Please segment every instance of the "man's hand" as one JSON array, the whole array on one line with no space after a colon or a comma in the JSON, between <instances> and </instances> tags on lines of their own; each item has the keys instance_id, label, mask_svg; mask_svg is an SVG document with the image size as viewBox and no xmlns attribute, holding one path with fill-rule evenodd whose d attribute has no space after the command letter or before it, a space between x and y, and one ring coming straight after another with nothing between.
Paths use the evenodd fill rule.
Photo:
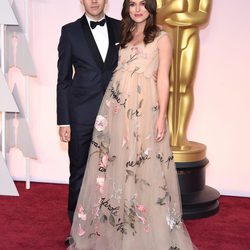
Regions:
<instances>
[{"instance_id":1,"label":"man's hand","mask_svg":"<svg viewBox=\"0 0 250 250\"><path fill-rule=\"evenodd\" d=\"M67 126L63 127L59 127L59 132L60 140L63 142L68 142L70 141L70 137L71 131L70 126Z\"/></svg>"}]
</instances>

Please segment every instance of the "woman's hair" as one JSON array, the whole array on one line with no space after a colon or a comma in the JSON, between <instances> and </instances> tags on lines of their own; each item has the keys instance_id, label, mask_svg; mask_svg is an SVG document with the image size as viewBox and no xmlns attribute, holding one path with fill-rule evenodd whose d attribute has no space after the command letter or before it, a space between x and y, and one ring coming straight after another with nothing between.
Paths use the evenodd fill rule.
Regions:
<instances>
[{"instance_id":1,"label":"woman's hair","mask_svg":"<svg viewBox=\"0 0 250 250\"><path fill-rule=\"evenodd\" d=\"M156 24L156 13L157 5L156 0L145 0L145 7L146 9L149 13L149 17L147 18L144 30L144 43L147 44L152 42L158 34L160 30L158 26ZM129 12L130 4L130 0L124 0L123 6L121 14L122 15L121 30L121 48L125 48L127 43L129 43L132 39L133 38L132 33L136 23L131 19Z\"/></svg>"}]
</instances>

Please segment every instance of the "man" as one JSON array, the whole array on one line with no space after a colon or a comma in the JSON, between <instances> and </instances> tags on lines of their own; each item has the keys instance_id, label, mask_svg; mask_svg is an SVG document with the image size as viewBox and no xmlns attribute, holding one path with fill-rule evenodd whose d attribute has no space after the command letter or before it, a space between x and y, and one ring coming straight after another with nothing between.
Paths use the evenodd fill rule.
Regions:
<instances>
[{"instance_id":1,"label":"man","mask_svg":"<svg viewBox=\"0 0 250 250\"><path fill-rule=\"evenodd\" d=\"M59 133L61 141L68 142L68 150L70 162L69 194L68 203L68 213L71 224L72 222L75 209L84 173L95 120L99 107L107 86L112 76L113 71L117 65L120 24L120 21L114 19L109 17L104 14L104 8L107 0L80 0L85 10L85 14L79 19L62 27L62 31L58 49L59 54L58 65L57 102L57 122L59 126Z\"/></svg>"}]
</instances>

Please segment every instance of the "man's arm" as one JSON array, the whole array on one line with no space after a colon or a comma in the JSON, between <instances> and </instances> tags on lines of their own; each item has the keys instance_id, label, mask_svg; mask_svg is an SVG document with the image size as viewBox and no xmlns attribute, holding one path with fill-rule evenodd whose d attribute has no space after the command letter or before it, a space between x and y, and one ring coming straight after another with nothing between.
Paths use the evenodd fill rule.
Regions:
<instances>
[{"instance_id":1,"label":"man's arm","mask_svg":"<svg viewBox=\"0 0 250 250\"><path fill-rule=\"evenodd\" d=\"M69 91L72 81L72 72L73 74L72 65L72 58L71 45L68 36L67 32L63 26L60 39L58 47L58 65L57 63L58 69L57 92L57 124L60 125L65 125L70 124L69 109L68 97Z\"/></svg>"},{"instance_id":2,"label":"man's arm","mask_svg":"<svg viewBox=\"0 0 250 250\"><path fill-rule=\"evenodd\" d=\"M62 28L61 35L58 47L58 70L57 93L57 123L60 127L59 128L59 134L61 141L66 142L70 141L70 135L71 131L70 128L69 107L68 98L68 94L72 79L72 75L71 46L66 32L64 28Z\"/></svg>"}]
</instances>

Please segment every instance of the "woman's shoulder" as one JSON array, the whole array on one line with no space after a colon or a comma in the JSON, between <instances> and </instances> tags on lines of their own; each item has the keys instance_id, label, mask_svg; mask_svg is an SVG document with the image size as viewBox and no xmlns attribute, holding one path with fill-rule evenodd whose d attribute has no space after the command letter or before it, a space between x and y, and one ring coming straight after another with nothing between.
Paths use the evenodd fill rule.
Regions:
<instances>
[{"instance_id":1,"label":"woman's shoulder","mask_svg":"<svg viewBox=\"0 0 250 250\"><path fill-rule=\"evenodd\" d=\"M157 47L164 45L165 46L163 47L168 46L172 47L172 45L170 37L166 31L162 29L161 29L158 34L155 40L156 40Z\"/></svg>"},{"instance_id":2,"label":"woman's shoulder","mask_svg":"<svg viewBox=\"0 0 250 250\"><path fill-rule=\"evenodd\" d=\"M168 36L168 33L160 27L160 29L158 33L156 38L159 40L161 38L165 36Z\"/></svg>"}]
</instances>

